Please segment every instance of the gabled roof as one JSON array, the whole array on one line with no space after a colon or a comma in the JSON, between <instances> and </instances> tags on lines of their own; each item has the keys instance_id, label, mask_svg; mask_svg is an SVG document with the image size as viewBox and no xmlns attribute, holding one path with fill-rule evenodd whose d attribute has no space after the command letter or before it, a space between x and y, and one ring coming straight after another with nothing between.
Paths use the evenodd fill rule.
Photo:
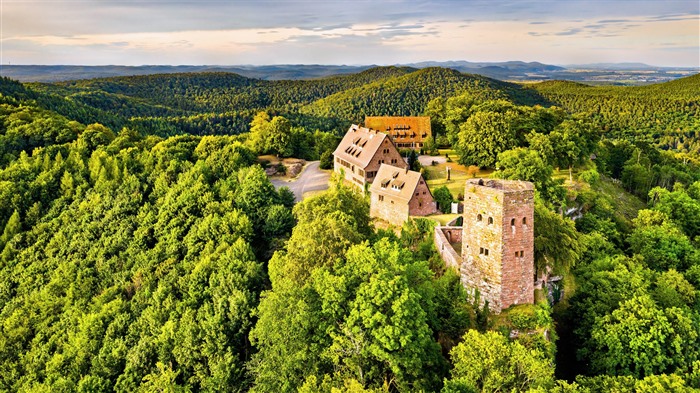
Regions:
<instances>
[{"instance_id":1,"label":"gabled roof","mask_svg":"<svg viewBox=\"0 0 700 393\"><path fill-rule=\"evenodd\" d=\"M387 195L404 200L408 203L413 195L417 186L422 178L420 172L413 171L396 167L388 164L382 164L379 169L374 181L370 188L370 192L382 195Z\"/></svg>"},{"instance_id":2,"label":"gabled roof","mask_svg":"<svg viewBox=\"0 0 700 393\"><path fill-rule=\"evenodd\" d=\"M335 157L339 157L344 160L361 168L365 168L369 163L381 146L383 141L387 138L386 134L380 133L370 129L353 124L345 135L333 154Z\"/></svg>"},{"instance_id":3,"label":"gabled roof","mask_svg":"<svg viewBox=\"0 0 700 393\"><path fill-rule=\"evenodd\" d=\"M431 126L430 117L424 116L366 116L364 125L369 128L378 130L384 132L393 132L402 135L408 135L415 134L420 137L419 132L430 134L431 132Z\"/></svg>"}]
</instances>

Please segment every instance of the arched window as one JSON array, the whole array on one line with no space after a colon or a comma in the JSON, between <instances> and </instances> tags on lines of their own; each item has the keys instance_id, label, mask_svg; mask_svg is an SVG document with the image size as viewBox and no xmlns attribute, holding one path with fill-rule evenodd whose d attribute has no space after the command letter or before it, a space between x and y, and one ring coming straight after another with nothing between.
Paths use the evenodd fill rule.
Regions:
<instances>
[{"instance_id":1,"label":"arched window","mask_svg":"<svg viewBox=\"0 0 700 393\"><path fill-rule=\"evenodd\" d=\"M527 221L526 217L523 217L522 221L522 225L525 226L527 225Z\"/></svg>"},{"instance_id":2,"label":"arched window","mask_svg":"<svg viewBox=\"0 0 700 393\"><path fill-rule=\"evenodd\" d=\"M479 214L477 216L477 221L480 221L478 222L482 221L482 216L483 215Z\"/></svg>"},{"instance_id":3,"label":"arched window","mask_svg":"<svg viewBox=\"0 0 700 393\"><path fill-rule=\"evenodd\" d=\"M493 219L492 217L488 217L488 225L492 225L493 223Z\"/></svg>"},{"instance_id":4,"label":"arched window","mask_svg":"<svg viewBox=\"0 0 700 393\"><path fill-rule=\"evenodd\" d=\"M515 220L515 218L514 218L512 219L511 220L511 226L515 226L516 225Z\"/></svg>"}]
</instances>

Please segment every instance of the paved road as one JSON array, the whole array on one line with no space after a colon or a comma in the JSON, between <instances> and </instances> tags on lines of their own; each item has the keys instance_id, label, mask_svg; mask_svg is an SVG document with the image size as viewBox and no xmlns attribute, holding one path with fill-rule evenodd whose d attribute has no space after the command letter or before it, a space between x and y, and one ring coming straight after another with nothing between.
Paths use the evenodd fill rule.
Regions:
<instances>
[{"instance_id":1,"label":"paved road","mask_svg":"<svg viewBox=\"0 0 700 393\"><path fill-rule=\"evenodd\" d=\"M446 158L443 156L437 156L419 155L418 159L422 166L430 166L432 163L432 161L437 161L435 162L439 164L443 163L446 163Z\"/></svg>"},{"instance_id":2,"label":"paved road","mask_svg":"<svg viewBox=\"0 0 700 393\"><path fill-rule=\"evenodd\" d=\"M294 179L288 180L284 179L271 179L272 184L277 188L284 186L287 186L294 193L296 202L301 201L304 193L311 191L318 191L327 189L329 187L328 182L330 174L319 169L320 161L313 161L308 163L299 175Z\"/></svg>"}]
</instances>

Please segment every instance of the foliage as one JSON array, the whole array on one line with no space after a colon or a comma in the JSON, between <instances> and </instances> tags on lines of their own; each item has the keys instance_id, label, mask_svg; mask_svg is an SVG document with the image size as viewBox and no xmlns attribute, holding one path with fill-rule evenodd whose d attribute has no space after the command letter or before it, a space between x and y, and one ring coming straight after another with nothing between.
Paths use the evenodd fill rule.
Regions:
<instances>
[{"instance_id":1,"label":"foliage","mask_svg":"<svg viewBox=\"0 0 700 393\"><path fill-rule=\"evenodd\" d=\"M454 200L452 194L446 186L441 186L433 191L433 196L439 208L442 213L449 213L451 210L451 204Z\"/></svg>"},{"instance_id":2,"label":"foliage","mask_svg":"<svg viewBox=\"0 0 700 393\"><path fill-rule=\"evenodd\" d=\"M591 355L592 368L613 375L631 375L635 377L643 377L654 374L678 370L689 370L693 362L698 360L698 324L688 312L674 307L663 309L658 308L649 296L635 296L621 304L619 308L608 315L597 320L591 333L592 344L596 350Z\"/></svg>"},{"instance_id":3,"label":"foliage","mask_svg":"<svg viewBox=\"0 0 700 393\"><path fill-rule=\"evenodd\" d=\"M451 379L445 381L443 392L466 392L526 391L531 388L548 387L552 385L554 380L553 371L544 354L536 350L529 350L517 342L509 342L507 338L494 332L479 333L472 329L465 334L463 341L452 350L451 354L455 368L451 372Z\"/></svg>"}]
</instances>

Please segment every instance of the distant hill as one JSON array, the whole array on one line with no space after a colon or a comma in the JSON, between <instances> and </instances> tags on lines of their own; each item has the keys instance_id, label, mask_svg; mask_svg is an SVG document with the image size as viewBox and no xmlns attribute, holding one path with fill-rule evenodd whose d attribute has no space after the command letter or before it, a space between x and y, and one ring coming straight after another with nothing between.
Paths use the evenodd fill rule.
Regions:
<instances>
[{"instance_id":1,"label":"distant hill","mask_svg":"<svg viewBox=\"0 0 700 393\"><path fill-rule=\"evenodd\" d=\"M60 65L51 66L35 65L3 65L0 71L0 75L24 82L55 82L86 79L164 74L219 72L235 73L250 78L269 80L280 80L287 79L292 80L320 78L335 75L355 74L375 66L372 65L355 66L333 65L276 65L254 66L173 66L160 65L132 66L82 66Z\"/></svg>"},{"instance_id":2,"label":"distant hill","mask_svg":"<svg viewBox=\"0 0 700 393\"><path fill-rule=\"evenodd\" d=\"M532 84L528 87L535 90L545 98L572 113L583 113L595 120L608 136L621 136L642 141L646 138L652 139L662 148L675 150L696 140L700 126L700 73L692 76L682 78L663 83L641 86L592 86L569 81L554 81Z\"/></svg>"},{"instance_id":3,"label":"distant hill","mask_svg":"<svg viewBox=\"0 0 700 393\"><path fill-rule=\"evenodd\" d=\"M24 82L53 82L126 76L138 76L158 74L202 73L217 72L235 73L248 78L267 80L298 80L315 79L340 75L355 74L378 66L372 65L284 65L184 66L147 65L143 66L58 66L24 65L0 66L0 75ZM533 62L511 61L503 62L428 61L409 64L398 64L397 67L425 68L433 67L450 68L461 72L481 75L505 81L534 81L562 79L592 82L638 84L661 82L700 72L698 68L672 68L651 66L641 63L604 63L560 66Z\"/></svg>"},{"instance_id":4,"label":"distant hill","mask_svg":"<svg viewBox=\"0 0 700 393\"><path fill-rule=\"evenodd\" d=\"M372 116L386 114L398 116L419 115L424 111L429 101L437 97L445 98L467 92L480 99L508 99L520 104L546 104L545 100L533 90L525 89L520 85L504 82L473 74L465 74L452 69L432 67L423 69L404 75L386 79L334 94L314 102L302 108L302 112L324 117L333 117L360 122L367 115Z\"/></svg>"}]
</instances>

